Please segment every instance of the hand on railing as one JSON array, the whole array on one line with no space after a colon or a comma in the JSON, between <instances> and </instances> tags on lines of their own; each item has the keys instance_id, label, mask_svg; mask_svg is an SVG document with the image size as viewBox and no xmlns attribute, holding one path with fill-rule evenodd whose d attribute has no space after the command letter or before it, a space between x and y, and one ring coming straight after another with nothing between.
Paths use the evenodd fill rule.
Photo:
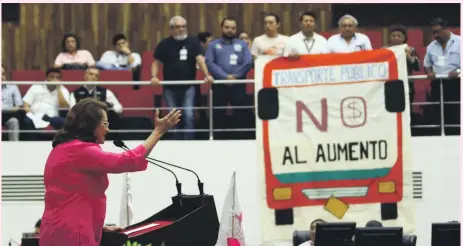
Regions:
<instances>
[{"instance_id":1,"label":"hand on railing","mask_svg":"<svg viewBox=\"0 0 463 246\"><path fill-rule=\"evenodd\" d=\"M150 82L152 83L150 84L156 85L160 85L161 82L160 81L157 77L153 77Z\"/></svg>"}]
</instances>

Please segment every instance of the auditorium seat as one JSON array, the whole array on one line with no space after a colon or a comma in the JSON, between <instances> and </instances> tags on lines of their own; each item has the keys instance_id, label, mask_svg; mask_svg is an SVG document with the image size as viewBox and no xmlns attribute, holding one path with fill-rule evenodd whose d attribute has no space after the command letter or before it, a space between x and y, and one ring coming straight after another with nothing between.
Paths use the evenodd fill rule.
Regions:
<instances>
[{"instance_id":1,"label":"auditorium seat","mask_svg":"<svg viewBox=\"0 0 463 246\"><path fill-rule=\"evenodd\" d=\"M84 81L84 78L85 70L61 70L62 80L63 81L75 82L78 81ZM64 83L65 86L69 91L71 93L75 90L81 86L82 85L65 85Z\"/></svg>"},{"instance_id":2,"label":"auditorium seat","mask_svg":"<svg viewBox=\"0 0 463 246\"><path fill-rule=\"evenodd\" d=\"M46 78L45 72L41 70L13 70L11 74L11 80L14 81L26 81L31 82L40 81L44 81ZM30 87L32 85L18 85L19 89L22 96L24 96L27 91Z\"/></svg>"},{"instance_id":3,"label":"auditorium seat","mask_svg":"<svg viewBox=\"0 0 463 246\"><path fill-rule=\"evenodd\" d=\"M407 31L408 41L407 43L411 46L415 47L419 47L423 46L423 41L424 37L423 32L421 29L408 29Z\"/></svg>"},{"instance_id":4,"label":"auditorium seat","mask_svg":"<svg viewBox=\"0 0 463 246\"><path fill-rule=\"evenodd\" d=\"M100 81L108 81L106 82L115 81L113 82L122 81L132 81L132 72L130 71L119 71L104 70L100 71ZM120 100L121 95L131 94L127 92L130 92L132 89L132 85L126 85L122 86L114 85L107 85L107 86L103 84L104 87L111 90L119 99Z\"/></svg>"},{"instance_id":5,"label":"auditorium seat","mask_svg":"<svg viewBox=\"0 0 463 246\"><path fill-rule=\"evenodd\" d=\"M62 80L65 81L84 81L84 78L85 70L61 70Z\"/></svg>"},{"instance_id":6,"label":"auditorium seat","mask_svg":"<svg viewBox=\"0 0 463 246\"><path fill-rule=\"evenodd\" d=\"M430 80L426 79L421 79L419 80L415 80L414 86L415 90L415 97L414 101L417 102L426 102L426 92L427 94L430 88ZM424 57L426 53L426 47L422 46L415 46L415 49L419 58L421 66L419 71L415 71L414 70L413 75L422 75L424 74L423 63ZM423 105L414 105L413 107L413 111L417 113L422 113L422 108L427 106Z\"/></svg>"},{"instance_id":7,"label":"auditorium seat","mask_svg":"<svg viewBox=\"0 0 463 246\"><path fill-rule=\"evenodd\" d=\"M246 92L248 95L252 95L253 97L254 93L254 89L255 87L254 83L250 83L246 84ZM254 79L254 69L251 69L248 73L246 78L249 79Z\"/></svg>"},{"instance_id":8,"label":"auditorium seat","mask_svg":"<svg viewBox=\"0 0 463 246\"><path fill-rule=\"evenodd\" d=\"M369 37L371 44L373 49L378 49L382 47L383 47L382 35L381 31L377 30L367 30L362 33Z\"/></svg>"}]
</instances>

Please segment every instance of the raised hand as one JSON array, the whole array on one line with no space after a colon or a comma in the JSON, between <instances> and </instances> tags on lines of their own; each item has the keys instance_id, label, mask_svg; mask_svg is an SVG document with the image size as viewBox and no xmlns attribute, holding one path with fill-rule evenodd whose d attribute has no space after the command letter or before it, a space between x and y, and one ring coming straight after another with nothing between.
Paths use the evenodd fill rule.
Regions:
<instances>
[{"instance_id":1,"label":"raised hand","mask_svg":"<svg viewBox=\"0 0 463 246\"><path fill-rule=\"evenodd\" d=\"M166 133L167 131L180 122L181 112L180 110L173 108L169 113L169 114L162 118L159 118L159 110L157 109L156 108L154 121L155 129L153 130L157 131L162 134Z\"/></svg>"}]
</instances>

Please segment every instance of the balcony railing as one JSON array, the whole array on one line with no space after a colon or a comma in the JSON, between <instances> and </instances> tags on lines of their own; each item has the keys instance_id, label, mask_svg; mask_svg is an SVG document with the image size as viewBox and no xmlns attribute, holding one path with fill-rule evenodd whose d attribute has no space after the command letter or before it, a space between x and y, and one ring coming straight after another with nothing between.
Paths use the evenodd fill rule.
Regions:
<instances>
[{"instance_id":1,"label":"balcony railing","mask_svg":"<svg viewBox=\"0 0 463 246\"><path fill-rule=\"evenodd\" d=\"M208 132L210 141L214 138L214 132L249 132L255 131L255 128L220 129L214 129L213 124L213 118L214 110L231 108L232 109L255 109L255 105L243 106L237 106L223 107L213 106L213 91L211 86L208 92L208 107L194 107L194 109L203 110L208 110L209 118L209 129L194 129L190 130L184 129L172 129L171 132ZM68 86L71 85L100 85L105 86L109 85L114 86L132 86L136 85L143 86L154 86L150 82L134 81L124 81L110 82L106 81L90 82L83 81L75 82L69 82L63 81L59 82L37 81L3 81L2 84L21 85L35 85L39 84L44 85L55 85L60 84ZM459 128L461 125L453 125L445 124L444 119L445 110L444 109L444 105L449 104L460 104L460 101L444 102L442 79L447 79L448 75L437 75L435 79L440 79L440 98L439 102L413 102L412 106L418 105L422 106L439 105L440 109L440 124L416 125L411 125L412 128L440 128L441 135L445 135L444 127L452 127ZM193 80L191 81L163 81L160 86L165 85L173 86L184 85L199 85L205 83L200 80ZM214 84L250 84L254 83L254 80L246 79L248 80L218 80L214 81ZM154 109L167 110L170 108L162 107L123 107L124 111L154 111ZM111 132L120 133L149 133L153 130L122 130L111 130ZM21 133L49 133L56 132L56 130L20 130ZM420 80L429 79L424 75L415 75L407 77L410 80ZM4 130L1 132L10 132L10 130ZM179 107L180 110L185 108Z\"/></svg>"}]
</instances>

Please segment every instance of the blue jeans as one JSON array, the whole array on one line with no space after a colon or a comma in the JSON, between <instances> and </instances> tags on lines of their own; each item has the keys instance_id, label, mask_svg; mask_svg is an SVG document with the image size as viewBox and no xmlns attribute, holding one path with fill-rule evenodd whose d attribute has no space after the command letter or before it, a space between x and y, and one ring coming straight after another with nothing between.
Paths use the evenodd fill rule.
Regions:
<instances>
[{"instance_id":1,"label":"blue jeans","mask_svg":"<svg viewBox=\"0 0 463 246\"><path fill-rule=\"evenodd\" d=\"M180 91L175 89L165 88L163 90L163 95L166 101L168 107L171 109L173 108L184 107L184 109L181 109L182 113L181 121L183 121L184 129L187 130L194 130L194 111L193 107L195 106L195 91L194 86L190 86L186 91ZM173 132L173 139L194 140L194 132ZM178 129L175 126L174 129ZM183 138L181 137L183 134Z\"/></svg>"},{"instance_id":2,"label":"blue jeans","mask_svg":"<svg viewBox=\"0 0 463 246\"><path fill-rule=\"evenodd\" d=\"M97 62L96 63L96 67L103 70L128 70L132 68L130 67L117 67L112 64L106 63L99 61Z\"/></svg>"}]
</instances>

